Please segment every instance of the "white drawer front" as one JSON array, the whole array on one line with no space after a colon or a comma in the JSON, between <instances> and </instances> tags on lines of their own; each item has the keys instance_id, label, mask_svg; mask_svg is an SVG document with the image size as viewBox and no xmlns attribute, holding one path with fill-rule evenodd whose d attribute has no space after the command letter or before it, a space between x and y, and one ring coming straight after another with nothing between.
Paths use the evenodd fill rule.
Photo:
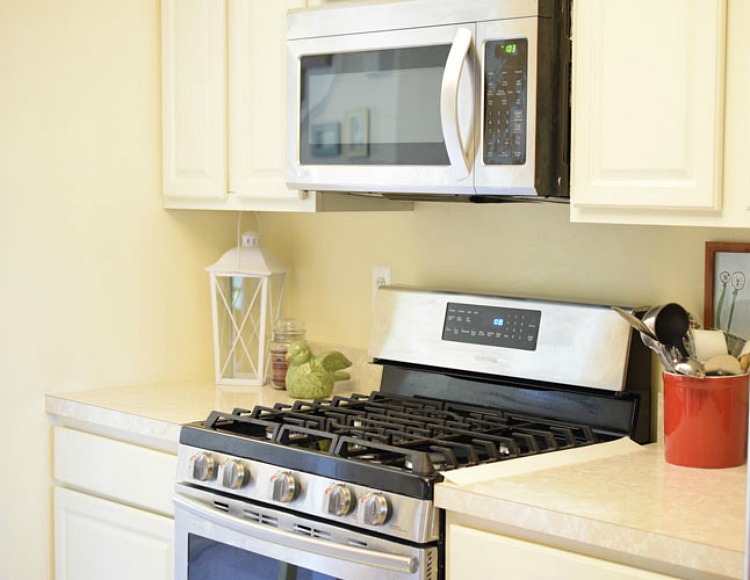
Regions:
<instances>
[{"instance_id":1,"label":"white drawer front","mask_svg":"<svg viewBox=\"0 0 750 580\"><path fill-rule=\"evenodd\" d=\"M175 455L63 427L54 427L54 477L58 482L168 515L173 516L172 496L177 460Z\"/></svg>"}]
</instances>

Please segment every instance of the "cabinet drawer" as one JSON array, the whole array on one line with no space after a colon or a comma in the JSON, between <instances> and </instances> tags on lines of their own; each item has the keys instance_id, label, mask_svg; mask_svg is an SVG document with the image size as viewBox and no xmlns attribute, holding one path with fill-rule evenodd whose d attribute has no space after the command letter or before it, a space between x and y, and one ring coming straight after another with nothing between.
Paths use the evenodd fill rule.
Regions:
<instances>
[{"instance_id":1,"label":"cabinet drawer","mask_svg":"<svg viewBox=\"0 0 750 580\"><path fill-rule=\"evenodd\" d=\"M175 455L63 427L54 427L54 477L58 482L168 515L173 515L172 496L177 459Z\"/></svg>"},{"instance_id":2,"label":"cabinet drawer","mask_svg":"<svg viewBox=\"0 0 750 580\"><path fill-rule=\"evenodd\" d=\"M496 578L505 577L517 580L535 580L539 578L551 578L577 580L598 580L604 578L608 580L667 580L672 577L580 554L469 528L454 524L449 526L448 537L447 580L457 580L463 578Z\"/></svg>"}]
</instances>

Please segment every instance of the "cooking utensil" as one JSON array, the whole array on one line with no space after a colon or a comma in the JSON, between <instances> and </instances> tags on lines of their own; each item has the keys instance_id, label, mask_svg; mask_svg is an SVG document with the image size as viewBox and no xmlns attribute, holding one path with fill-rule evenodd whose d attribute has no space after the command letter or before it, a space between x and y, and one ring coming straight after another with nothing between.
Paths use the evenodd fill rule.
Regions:
<instances>
[{"instance_id":1,"label":"cooking utensil","mask_svg":"<svg viewBox=\"0 0 750 580\"><path fill-rule=\"evenodd\" d=\"M689 355L685 346L685 337L690 327L690 318L688 312L680 305L676 303L669 303L663 305L657 306L647 311L643 318L644 325L648 327L659 342L667 345L676 347L683 356L687 358Z\"/></svg>"},{"instance_id":2,"label":"cooking utensil","mask_svg":"<svg viewBox=\"0 0 750 580\"><path fill-rule=\"evenodd\" d=\"M707 370L701 362L693 358L688 357L679 361L674 364L674 372L678 374L699 378L706 378Z\"/></svg>"},{"instance_id":3,"label":"cooking utensil","mask_svg":"<svg viewBox=\"0 0 750 580\"><path fill-rule=\"evenodd\" d=\"M667 372L675 372L674 363L673 359L666 346L656 340L652 335L645 333L640 333L641 339L645 346L646 346L657 354L661 362Z\"/></svg>"},{"instance_id":4,"label":"cooking utensil","mask_svg":"<svg viewBox=\"0 0 750 580\"><path fill-rule=\"evenodd\" d=\"M656 339L656 336L650 328L644 324L642 320L638 318L632 313L625 310L617 306L612 306L612 309L622 317L636 330L643 334L648 334L651 338Z\"/></svg>"}]
</instances>

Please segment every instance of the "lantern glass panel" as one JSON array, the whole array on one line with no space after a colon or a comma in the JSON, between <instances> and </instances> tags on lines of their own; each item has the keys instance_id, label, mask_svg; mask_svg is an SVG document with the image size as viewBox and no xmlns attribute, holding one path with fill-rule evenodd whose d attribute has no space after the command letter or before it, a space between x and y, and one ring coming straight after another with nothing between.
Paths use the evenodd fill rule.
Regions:
<instances>
[{"instance_id":1,"label":"lantern glass panel","mask_svg":"<svg viewBox=\"0 0 750 580\"><path fill-rule=\"evenodd\" d=\"M217 285L217 325L220 373L221 377L254 381L259 380L262 384L264 369L263 361L266 339L261 334L263 278L236 276L217 276L215 280Z\"/></svg>"}]
</instances>

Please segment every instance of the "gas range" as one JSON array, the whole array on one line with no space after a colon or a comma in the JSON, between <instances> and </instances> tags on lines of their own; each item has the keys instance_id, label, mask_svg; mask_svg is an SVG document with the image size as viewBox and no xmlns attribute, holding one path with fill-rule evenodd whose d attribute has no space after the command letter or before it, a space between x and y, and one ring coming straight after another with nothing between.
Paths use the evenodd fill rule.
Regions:
<instances>
[{"instance_id":1,"label":"gas range","mask_svg":"<svg viewBox=\"0 0 750 580\"><path fill-rule=\"evenodd\" d=\"M248 558L274 552L269 545L263 548L243 548L259 527L281 532L288 549L272 558L278 565L324 573L337 578L442 578L444 551L443 517L432 501L434 489L448 471L570 449L628 436L640 442L649 441L650 354L632 336L631 328L608 307L590 305L391 288L379 291L370 351L374 362L384 368L379 392L212 413L206 420L185 425L181 431L175 504L195 513L198 503L226 514L234 525L252 524L241 536L219 542L239 549ZM189 541L176 559L178 572L189 569ZM298 537L315 537L315 546L297 546ZM324 555L337 547L346 549L344 554Z\"/></svg>"}]
</instances>

